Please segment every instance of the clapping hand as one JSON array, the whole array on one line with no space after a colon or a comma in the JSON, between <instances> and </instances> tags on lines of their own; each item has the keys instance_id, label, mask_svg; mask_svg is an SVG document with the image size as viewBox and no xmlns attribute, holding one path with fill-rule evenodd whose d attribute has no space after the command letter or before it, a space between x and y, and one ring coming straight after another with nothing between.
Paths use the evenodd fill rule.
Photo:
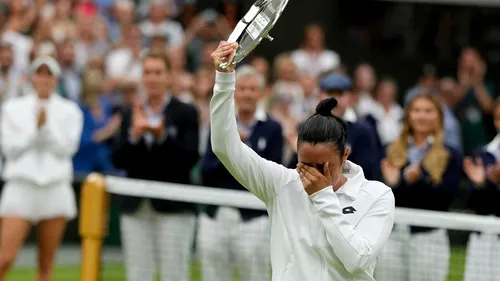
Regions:
<instances>
[{"instance_id":1,"label":"clapping hand","mask_svg":"<svg viewBox=\"0 0 500 281\"><path fill-rule=\"evenodd\" d=\"M487 167L486 172L487 179L491 182L496 184L500 183L500 163L496 163Z\"/></svg>"},{"instance_id":2,"label":"clapping hand","mask_svg":"<svg viewBox=\"0 0 500 281\"><path fill-rule=\"evenodd\" d=\"M389 159L383 159L381 162L381 168L383 176L385 181L388 185L393 187L398 184L398 183L400 179L400 169L391 164L388 160Z\"/></svg>"},{"instance_id":3,"label":"clapping hand","mask_svg":"<svg viewBox=\"0 0 500 281\"><path fill-rule=\"evenodd\" d=\"M407 183L412 184L416 182L419 178L421 175L421 170L420 166L415 164L416 165L411 165L406 168L404 172L404 177Z\"/></svg>"},{"instance_id":4,"label":"clapping hand","mask_svg":"<svg viewBox=\"0 0 500 281\"><path fill-rule=\"evenodd\" d=\"M131 134L133 138L140 138L145 132L148 128L148 121L143 109L143 104L141 101L137 100L134 105L132 115L132 129Z\"/></svg>"},{"instance_id":5,"label":"clapping hand","mask_svg":"<svg viewBox=\"0 0 500 281\"><path fill-rule=\"evenodd\" d=\"M40 128L45 124L46 120L46 109L42 106L39 108L37 122L37 127Z\"/></svg>"},{"instance_id":6,"label":"clapping hand","mask_svg":"<svg viewBox=\"0 0 500 281\"><path fill-rule=\"evenodd\" d=\"M481 186L485 183L486 179L486 169L484 168L482 159L480 157L476 158L476 159L475 163L471 157L466 157L463 162L463 165L464 171L470 180L477 186Z\"/></svg>"},{"instance_id":7,"label":"clapping hand","mask_svg":"<svg viewBox=\"0 0 500 281\"><path fill-rule=\"evenodd\" d=\"M165 131L165 120L163 117L159 122L155 122L154 124L149 123L146 128L146 130L152 134L155 138L159 138L164 135Z\"/></svg>"}]
</instances>

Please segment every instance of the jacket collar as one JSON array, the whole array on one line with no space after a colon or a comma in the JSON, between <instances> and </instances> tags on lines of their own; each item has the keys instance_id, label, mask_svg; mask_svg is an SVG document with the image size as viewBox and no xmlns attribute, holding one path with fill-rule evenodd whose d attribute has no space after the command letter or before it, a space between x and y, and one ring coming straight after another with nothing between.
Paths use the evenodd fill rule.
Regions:
<instances>
[{"instance_id":1,"label":"jacket collar","mask_svg":"<svg viewBox=\"0 0 500 281\"><path fill-rule=\"evenodd\" d=\"M343 166L343 175L347 177L347 182L343 186L338 189L336 193L343 194L354 200L356 199L360 189L365 179L363 171L361 167L348 160L347 160Z\"/></svg>"},{"instance_id":2,"label":"jacket collar","mask_svg":"<svg viewBox=\"0 0 500 281\"><path fill-rule=\"evenodd\" d=\"M497 151L500 147L500 134L498 134L487 146L486 144L485 150L490 153L492 154Z\"/></svg>"}]
</instances>

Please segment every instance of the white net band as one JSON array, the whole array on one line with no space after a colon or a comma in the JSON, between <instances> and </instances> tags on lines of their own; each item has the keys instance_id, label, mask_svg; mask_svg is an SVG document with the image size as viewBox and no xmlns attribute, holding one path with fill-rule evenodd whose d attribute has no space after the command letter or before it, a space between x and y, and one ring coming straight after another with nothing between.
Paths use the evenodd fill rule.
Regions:
<instances>
[{"instance_id":1,"label":"white net band","mask_svg":"<svg viewBox=\"0 0 500 281\"><path fill-rule=\"evenodd\" d=\"M248 191L242 191L169 183L157 182L142 180L134 180L118 177L106 176L107 190L109 193L147 198L151 198L192 203L223 206L259 210L266 210L265 204ZM500 219L492 216L481 216L463 213L445 212L400 208L396 208L395 219L395 224L426 227L441 228L453 230L476 231L494 234L500 234Z\"/></svg>"}]
</instances>

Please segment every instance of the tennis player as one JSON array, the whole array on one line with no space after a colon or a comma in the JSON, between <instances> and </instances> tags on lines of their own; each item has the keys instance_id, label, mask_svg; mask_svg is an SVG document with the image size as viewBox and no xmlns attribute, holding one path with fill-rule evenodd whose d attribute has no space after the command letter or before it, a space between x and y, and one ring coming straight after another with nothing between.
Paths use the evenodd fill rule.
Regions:
<instances>
[{"instance_id":1,"label":"tennis player","mask_svg":"<svg viewBox=\"0 0 500 281\"><path fill-rule=\"evenodd\" d=\"M271 224L271 248L272 280L296 281L345 280L372 280L378 254L388 238L393 226L395 204L392 190L380 182L366 180L361 167L347 160L348 150L345 145L346 141L347 127L345 122L331 113L338 102L333 98L325 99L316 107L316 113L301 124L298 134L298 162L297 169L290 169L262 158L242 142L238 133L234 105L235 77L234 65L224 69L218 66L221 62L230 61L234 56L238 44L221 42L212 56L216 69L216 82L211 103L211 143L214 152L227 169L239 182L267 205Z\"/></svg>"},{"instance_id":2,"label":"tennis player","mask_svg":"<svg viewBox=\"0 0 500 281\"><path fill-rule=\"evenodd\" d=\"M37 281L53 281L53 267L57 250L65 233L67 222L77 216L77 208L74 191L71 184L73 177L72 159L79 146L83 124L82 112L76 103L61 97L56 90L58 81L61 76L61 67L53 57L41 56L32 61L30 69L32 88L27 95L13 98L3 104L0 125L1 132L0 141L2 152L6 160L6 166L3 176L6 182L0 201L0 215L2 226L0 233L0 281L5 280L8 271L14 263L33 225L37 226L38 258L38 266Z\"/></svg>"}]
</instances>

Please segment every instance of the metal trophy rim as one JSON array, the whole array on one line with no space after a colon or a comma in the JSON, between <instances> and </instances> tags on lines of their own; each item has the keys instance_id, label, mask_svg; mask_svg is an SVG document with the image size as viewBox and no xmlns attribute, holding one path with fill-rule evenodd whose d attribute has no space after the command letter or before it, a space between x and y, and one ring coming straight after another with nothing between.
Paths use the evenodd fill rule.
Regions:
<instances>
[{"instance_id":1,"label":"metal trophy rim","mask_svg":"<svg viewBox=\"0 0 500 281\"><path fill-rule=\"evenodd\" d=\"M290 0L283 0L277 8L276 16L272 22L261 34L265 34L253 42L256 42L252 48L248 49L240 59L235 61L234 59L230 62L225 62L220 64L220 68L227 69L231 65L235 65L242 61L245 58L261 43L264 38L269 39L267 40L272 41L275 39L268 34L275 25L283 13L283 12L289 1ZM257 0L251 7L257 7L263 5L271 0ZM256 16L254 16L251 21L247 23L244 30L238 35L238 40L246 30L250 24L254 21ZM244 21L244 17L237 23L239 24ZM236 52L241 49L241 46L238 46ZM258 14L262 11L258 11L260 12L256 14Z\"/></svg>"}]
</instances>

